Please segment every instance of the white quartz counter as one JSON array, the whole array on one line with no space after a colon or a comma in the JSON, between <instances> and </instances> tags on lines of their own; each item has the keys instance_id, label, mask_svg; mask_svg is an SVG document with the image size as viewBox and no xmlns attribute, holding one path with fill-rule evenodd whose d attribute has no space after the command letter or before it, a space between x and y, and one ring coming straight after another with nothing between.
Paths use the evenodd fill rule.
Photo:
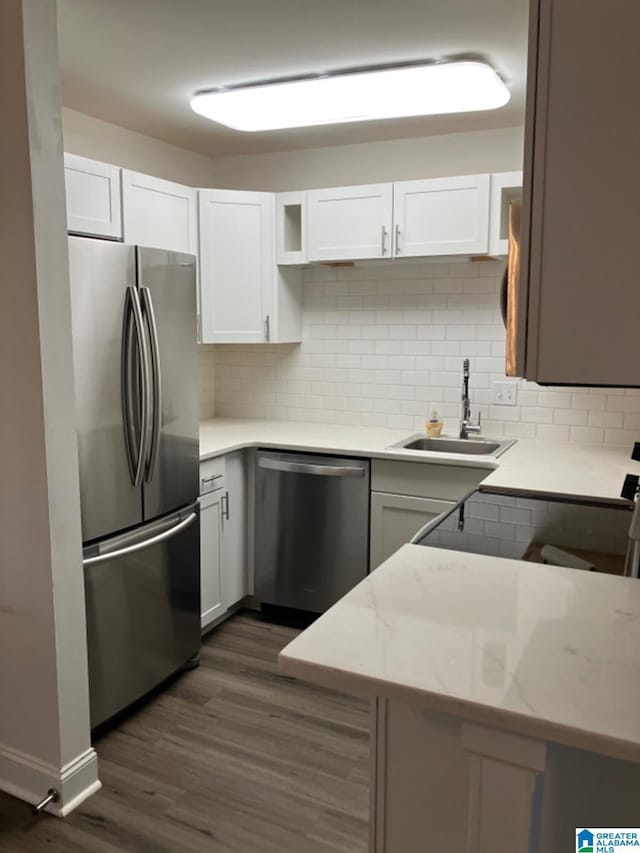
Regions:
<instances>
[{"instance_id":1,"label":"white quartz counter","mask_svg":"<svg viewBox=\"0 0 640 853\"><path fill-rule=\"evenodd\" d=\"M406 545L287 646L280 656L281 672L332 687L395 699L522 734L633 761L640 761L640 585L636 580L411 545Z\"/></svg>"},{"instance_id":2,"label":"white quartz counter","mask_svg":"<svg viewBox=\"0 0 640 853\"><path fill-rule=\"evenodd\" d=\"M433 464L452 464L493 469L482 484L496 488L526 492L535 492L619 502L621 488L626 473L640 474L640 464L629 460L631 448L620 446L608 446L524 439L519 441L499 457L388 450L389 446L409 436L408 431L382 428L328 425L317 423L247 419L215 418L201 423L200 436L200 456L203 460L239 449L258 446L308 452L332 453L373 458L391 458Z\"/></svg>"}]
</instances>

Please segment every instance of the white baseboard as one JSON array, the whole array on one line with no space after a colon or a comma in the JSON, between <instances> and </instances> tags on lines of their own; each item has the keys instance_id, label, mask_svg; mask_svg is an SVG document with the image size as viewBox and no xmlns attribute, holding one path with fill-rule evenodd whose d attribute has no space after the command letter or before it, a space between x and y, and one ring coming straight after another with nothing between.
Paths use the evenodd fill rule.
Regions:
<instances>
[{"instance_id":1,"label":"white baseboard","mask_svg":"<svg viewBox=\"0 0 640 853\"><path fill-rule=\"evenodd\" d=\"M47 807L46 811L63 818L90 796L102 787L98 777L97 754L91 747L61 768L51 765L25 753L15 750L10 747L0 744L0 789L33 805L44 798L50 788L55 788L59 793L59 800Z\"/></svg>"}]
</instances>

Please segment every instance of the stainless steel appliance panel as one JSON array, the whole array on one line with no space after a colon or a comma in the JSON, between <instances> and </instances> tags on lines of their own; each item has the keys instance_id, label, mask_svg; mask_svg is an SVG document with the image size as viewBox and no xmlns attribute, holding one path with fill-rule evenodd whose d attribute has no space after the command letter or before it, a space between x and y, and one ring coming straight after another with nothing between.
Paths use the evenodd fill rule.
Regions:
<instances>
[{"instance_id":1,"label":"stainless steel appliance panel","mask_svg":"<svg viewBox=\"0 0 640 853\"><path fill-rule=\"evenodd\" d=\"M77 430L78 436L83 541L92 540L135 525L142 521L141 491L133 483L128 461L121 388L123 327L126 317L131 336L131 363L133 422L134 454L139 447L139 400L138 373L140 366L138 355L140 343L133 321L133 304L128 297L127 288L135 289L135 251L132 246L71 236L69 246Z\"/></svg>"},{"instance_id":2,"label":"stainless steel appliance panel","mask_svg":"<svg viewBox=\"0 0 640 853\"><path fill-rule=\"evenodd\" d=\"M199 487L199 422L197 380L196 289L195 260L193 256L157 249L137 247L138 286L148 339L150 384L152 397L143 486L144 519L148 520L191 503L197 498Z\"/></svg>"},{"instance_id":3,"label":"stainless steel appliance panel","mask_svg":"<svg viewBox=\"0 0 640 853\"><path fill-rule=\"evenodd\" d=\"M88 548L84 551L91 725L93 729L144 695L177 670L199 651L200 643L199 506L195 504L176 514L139 528L135 532L110 539Z\"/></svg>"},{"instance_id":4,"label":"stainless steel appliance panel","mask_svg":"<svg viewBox=\"0 0 640 853\"><path fill-rule=\"evenodd\" d=\"M322 613L366 576L368 570L370 463L364 460L290 453L260 451L257 455L255 555L255 594L261 602Z\"/></svg>"}]
</instances>

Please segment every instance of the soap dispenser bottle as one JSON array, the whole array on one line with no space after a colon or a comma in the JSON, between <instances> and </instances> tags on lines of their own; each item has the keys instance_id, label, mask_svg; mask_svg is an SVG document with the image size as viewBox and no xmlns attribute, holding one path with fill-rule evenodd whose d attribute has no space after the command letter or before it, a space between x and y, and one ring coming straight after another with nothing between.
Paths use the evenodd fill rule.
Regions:
<instances>
[{"instance_id":1,"label":"soap dispenser bottle","mask_svg":"<svg viewBox=\"0 0 640 853\"><path fill-rule=\"evenodd\" d=\"M442 420L440 419L436 408L433 408L432 410L430 419L425 422L426 434L431 437L437 437L441 434L443 426Z\"/></svg>"}]
</instances>

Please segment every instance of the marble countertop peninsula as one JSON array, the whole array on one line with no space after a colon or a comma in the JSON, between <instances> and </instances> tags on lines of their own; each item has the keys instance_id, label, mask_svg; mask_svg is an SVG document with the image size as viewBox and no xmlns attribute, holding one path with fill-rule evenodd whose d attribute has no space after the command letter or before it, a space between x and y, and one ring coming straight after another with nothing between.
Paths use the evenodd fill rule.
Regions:
<instances>
[{"instance_id":1,"label":"marble countertop peninsula","mask_svg":"<svg viewBox=\"0 0 640 853\"><path fill-rule=\"evenodd\" d=\"M638 580L406 544L286 647L279 658L282 673L339 689L391 698L518 733L627 760L640 761L640 584Z\"/></svg>"}]
</instances>

